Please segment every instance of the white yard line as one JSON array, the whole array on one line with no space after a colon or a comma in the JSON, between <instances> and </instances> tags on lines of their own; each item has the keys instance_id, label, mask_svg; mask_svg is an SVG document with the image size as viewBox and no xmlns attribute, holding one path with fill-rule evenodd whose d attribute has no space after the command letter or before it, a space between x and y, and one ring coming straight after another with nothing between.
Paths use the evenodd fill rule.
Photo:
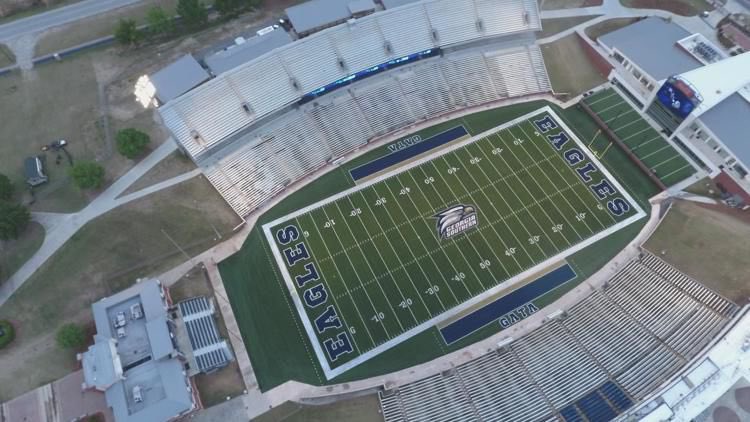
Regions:
<instances>
[{"instance_id":1,"label":"white yard line","mask_svg":"<svg viewBox=\"0 0 750 422\"><path fill-rule=\"evenodd\" d=\"M558 209L560 216L562 216L568 226L571 227L577 236L579 241L584 238L566 216L563 212ZM521 125L518 126L525 137L529 140L528 142L532 144L537 151L544 155L544 153L536 146L536 142L528 135ZM553 187L556 186L555 182L550 178L546 171L541 171L542 174ZM566 196L563 195L564 200L573 212L577 212L576 208L571 203ZM532 161L534 160L533 156L529 153L528 149L521 144L521 148ZM531 177L543 192L547 192L542 188L541 183L538 182L534 176ZM553 165L554 171L561 176L557 169L558 167ZM583 220L584 224L588 228L590 232L592 232L587 223ZM564 160L558 155L562 162ZM553 153L557 155L557 152ZM563 162L563 165L567 164ZM543 139L542 141L547 141Z\"/></svg>"},{"instance_id":2,"label":"white yard line","mask_svg":"<svg viewBox=\"0 0 750 422\"><path fill-rule=\"evenodd\" d=\"M363 316L361 311L357 305L353 295L345 284L345 289L361 321L366 333L367 333L373 346L377 344L367 326L367 321ZM331 253L328 245L314 221L311 215L308 217L326 249L327 253ZM342 273L335 261L333 261L334 268L335 268L340 280L345 281ZM296 288L292 283L291 287L295 293L297 292ZM270 239L268 244L275 245L275 240L272 244L273 239ZM314 336L311 340L312 343L317 344L319 343L317 341L313 341ZM299 222L295 216L295 220L299 226ZM351 336L354 342L354 337L352 334ZM284 264L283 268L286 269L286 265ZM303 307L303 312L305 312Z\"/></svg>"},{"instance_id":3,"label":"white yard line","mask_svg":"<svg viewBox=\"0 0 750 422\"><path fill-rule=\"evenodd\" d=\"M592 109L593 111L593 105L600 102L610 98L614 96L618 95L616 91L612 91L609 95L604 96L588 104Z\"/></svg>"},{"instance_id":4,"label":"white yard line","mask_svg":"<svg viewBox=\"0 0 750 422\"><path fill-rule=\"evenodd\" d=\"M354 272L357 279L360 283L361 286L363 283L359 273L357 270L357 268L351 260L348 254L344 254L351 266L355 270ZM375 313L379 312L367 289L363 289L363 290ZM335 236L339 244L345 247L338 234L332 226L331 231ZM331 219L327 212L326 213L325 207L321 207L320 209L323 213L326 219L330 221ZM381 324L384 330L387 337L390 338L391 336L385 324ZM321 238L325 244L324 238L321 234ZM320 230L316 224L316 228L318 231ZM362 252L363 256L367 256ZM379 343L375 342L376 346ZM342 281L344 280L342 277Z\"/></svg>"},{"instance_id":5,"label":"white yard line","mask_svg":"<svg viewBox=\"0 0 750 422\"><path fill-rule=\"evenodd\" d=\"M572 190L576 197L591 216L592 215L603 229L606 225L601 221L596 213L591 208L586 201L584 201L576 190ZM548 142L546 138L535 130L534 135L542 140L543 143L554 149ZM557 167L558 166L553 166L554 170L560 178L562 180L564 180L564 176ZM593 234L596 230L592 230L585 218L580 219L586 226ZM535 143L537 142L532 142L532 144L540 153L544 154L543 150ZM571 203L565 195L564 197L565 199L574 211L575 212L579 212ZM526 132L521 125L519 126L524 133L526 136ZM533 123L529 121L528 122L533 128ZM548 175L545 174L550 182L551 180ZM557 153L553 151L555 154Z\"/></svg>"},{"instance_id":6,"label":"white yard line","mask_svg":"<svg viewBox=\"0 0 750 422\"><path fill-rule=\"evenodd\" d=\"M499 284L432 318L412 328L335 368L331 368L321 348L320 343L304 307L296 291L288 270L271 233L272 228L291 219L368 187L386 179L402 173L492 134L546 112L567 132L583 151L590 152L570 128L548 106L532 112L444 149L435 152L387 174L381 175L367 182L344 191L263 225L263 230L272 247L272 251L277 264L280 268L298 311L327 379L332 378L356 366L423 331L439 322L460 314L526 278L530 277L544 268L604 238L642 218L645 214L638 204L594 155L588 157L632 205L637 210L636 214L622 221L615 224L591 237L545 260ZM481 232L479 229L465 233L469 237ZM555 193L562 195L564 190Z\"/></svg>"}]
</instances>

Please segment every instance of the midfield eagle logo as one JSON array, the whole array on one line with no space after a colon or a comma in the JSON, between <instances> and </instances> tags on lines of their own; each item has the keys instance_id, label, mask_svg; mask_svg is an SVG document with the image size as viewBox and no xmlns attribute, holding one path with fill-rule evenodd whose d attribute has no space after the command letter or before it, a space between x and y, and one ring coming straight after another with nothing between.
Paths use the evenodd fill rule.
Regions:
<instances>
[{"instance_id":1,"label":"midfield eagle logo","mask_svg":"<svg viewBox=\"0 0 750 422\"><path fill-rule=\"evenodd\" d=\"M433 216L437 221L436 228L441 239L449 239L470 229L477 226L478 220L476 210L473 206L460 204L444 210Z\"/></svg>"}]
</instances>

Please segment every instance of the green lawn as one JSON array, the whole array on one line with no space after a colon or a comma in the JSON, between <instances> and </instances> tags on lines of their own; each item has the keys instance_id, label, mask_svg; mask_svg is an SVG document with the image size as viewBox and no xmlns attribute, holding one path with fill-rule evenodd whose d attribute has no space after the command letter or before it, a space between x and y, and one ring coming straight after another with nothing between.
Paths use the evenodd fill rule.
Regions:
<instances>
[{"instance_id":1,"label":"green lawn","mask_svg":"<svg viewBox=\"0 0 750 422\"><path fill-rule=\"evenodd\" d=\"M238 253L221 263L219 267L260 385L264 391L291 379L318 385L326 383L323 373L314 356L310 342L294 309L290 296L277 267L270 256L270 249L257 226ZM499 325L490 325L447 347L435 327L425 331L369 360L366 365L359 365L330 381L343 382L390 372L427 361L497 333L500 329ZM328 173L306 187L285 199L260 218L259 226L353 186L348 174L349 169L388 153L386 146L382 146ZM598 269L625 246L638 232L643 225L642 220L570 256L567 261L575 268L580 278L536 301L543 306L571 289ZM615 151L603 157L603 164L618 179L645 210L649 212L648 198L657 192L647 177ZM464 118L472 133L479 133L544 106L547 102L533 102L477 113ZM596 134L597 126L583 112L574 108L563 110L552 106L559 115L583 141L588 141ZM456 125L458 121L448 121L418 132L424 138Z\"/></svg>"},{"instance_id":2,"label":"green lawn","mask_svg":"<svg viewBox=\"0 0 750 422\"><path fill-rule=\"evenodd\" d=\"M674 185L695 173L696 169L684 158L654 129L640 116L637 110L632 107L613 89L608 89L586 98L586 103L590 106L645 165L654 171L661 181L668 186ZM611 148L612 142L602 134L589 146L600 155L618 147Z\"/></svg>"},{"instance_id":3,"label":"green lawn","mask_svg":"<svg viewBox=\"0 0 750 422\"><path fill-rule=\"evenodd\" d=\"M40 248L45 238L45 230L39 223L32 222L19 238L11 241L0 241L0 284L10 277Z\"/></svg>"}]
</instances>

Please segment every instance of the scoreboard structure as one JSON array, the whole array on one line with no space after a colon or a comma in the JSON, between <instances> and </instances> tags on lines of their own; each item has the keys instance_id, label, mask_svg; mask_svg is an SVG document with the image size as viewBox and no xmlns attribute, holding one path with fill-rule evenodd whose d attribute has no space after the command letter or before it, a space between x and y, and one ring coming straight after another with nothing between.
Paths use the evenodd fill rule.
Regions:
<instances>
[{"instance_id":1,"label":"scoreboard structure","mask_svg":"<svg viewBox=\"0 0 750 422\"><path fill-rule=\"evenodd\" d=\"M678 76L672 76L666 80L657 92L655 99L648 108L648 114L670 133L675 131L678 126L700 105L702 99L696 89L683 79Z\"/></svg>"}]
</instances>

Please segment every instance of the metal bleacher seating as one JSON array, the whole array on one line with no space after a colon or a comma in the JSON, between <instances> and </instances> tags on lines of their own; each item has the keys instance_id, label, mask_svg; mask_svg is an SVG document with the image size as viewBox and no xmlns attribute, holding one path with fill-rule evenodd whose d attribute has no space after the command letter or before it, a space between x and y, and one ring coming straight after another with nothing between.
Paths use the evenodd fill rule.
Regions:
<instances>
[{"instance_id":1,"label":"metal bleacher seating","mask_svg":"<svg viewBox=\"0 0 750 422\"><path fill-rule=\"evenodd\" d=\"M720 331L737 311L737 306L644 250L641 258L631 261L607 283L556 319L501 348L456 367L448 379L440 374L381 393L384 421L441 420L442 409L433 403L449 402L452 409L471 409L476 413L459 420L504 421L609 421L672 377ZM450 382L457 385L457 378L464 387L450 392L442 387L435 389L430 384ZM408 391L408 401L402 401L403 391Z\"/></svg>"},{"instance_id":2,"label":"metal bleacher seating","mask_svg":"<svg viewBox=\"0 0 750 422\"><path fill-rule=\"evenodd\" d=\"M282 115L226 144L201 165L208 179L239 215L245 216L279 192L290 183L301 178L332 160L360 147L371 139L421 121L459 109L505 98L550 91L549 81L543 67L535 66L533 58L541 55L537 46L531 45L490 52L480 51L461 52L416 63L369 79L348 89L335 92ZM491 71L485 56L492 56L491 62L504 59L506 64ZM512 67L515 71L503 78L503 72ZM503 86L503 90L494 90L493 86ZM524 71L529 73L523 77L518 76Z\"/></svg>"},{"instance_id":3,"label":"metal bleacher seating","mask_svg":"<svg viewBox=\"0 0 750 422\"><path fill-rule=\"evenodd\" d=\"M212 148L226 141L229 136L247 127L256 121L296 101L306 94L349 75L397 58L439 47L444 48L480 40L531 32L542 29L536 0L424 0L393 9L380 12L327 29L279 48L235 69L229 71L186 94L163 105L159 110L164 122L176 139L194 159L198 160Z\"/></svg>"},{"instance_id":4,"label":"metal bleacher seating","mask_svg":"<svg viewBox=\"0 0 750 422\"><path fill-rule=\"evenodd\" d=\"M213 317L214 313L213 306L206 297L196 297L179 302L178 306L187 330L193 356L199 371L208 372L227 365L231 358L231 354L225 341L221 339Z\"/></svg>"}]
</instances>

